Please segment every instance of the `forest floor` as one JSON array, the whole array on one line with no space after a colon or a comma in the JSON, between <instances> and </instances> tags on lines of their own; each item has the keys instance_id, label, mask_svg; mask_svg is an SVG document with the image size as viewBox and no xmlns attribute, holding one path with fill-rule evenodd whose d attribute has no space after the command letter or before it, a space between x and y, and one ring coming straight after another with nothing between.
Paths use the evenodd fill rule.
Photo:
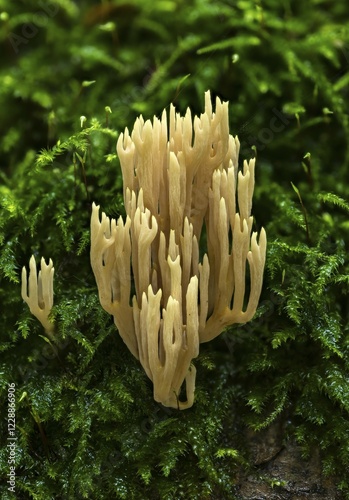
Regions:
<instances>
[{"instance_id":1,"label":"forest floor","mask_svg":"<svg viewBox=\"0 0 349 500\"><path fill-rule=\"evenodd\" d=\"M280 425L276 424L259 433L248 432L246 437L250 448L255 469L247 475L242 473L237 486L237 495L240 500L344 500L343 494L337 490L336 485L338 481L323 476L319 454L315 453L310 459L302 458L300 447L294 442L283 443Z\"/></svg>"}]
</instances>

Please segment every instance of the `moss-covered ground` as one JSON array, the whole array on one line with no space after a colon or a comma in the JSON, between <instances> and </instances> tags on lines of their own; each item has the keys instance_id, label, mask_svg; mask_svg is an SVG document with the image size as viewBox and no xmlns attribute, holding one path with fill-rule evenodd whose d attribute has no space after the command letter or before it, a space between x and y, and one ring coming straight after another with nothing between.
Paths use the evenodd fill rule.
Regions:
<instances>
[{"instance_id":1,"label":"moss-covered ground","mask_svg":"<svg viewBox=\"0 0 349 500\"><path fill-rule=\"evenodd\" d=\"M246 429L262 429L282 420L282 441L296 441L305 457L319 456L323 473L334 480L339 490L349 499L349 93L349 3L320 0L105 0L0 0L0 410L0 487L2 499L192 499L235 499L240 470L254 472L245 441ZM96 201L110 216L124 215L121 172L115 149L117 137L141 113L149 119L173 102L182 113L188 107L200 114L206 89L230 103L230 130L241 138L241 159L257 156L256 183L253 211L257 231L264 225L268 235L268 253L261 302L254 321L244 326L231 328L213 342L203 345L196 363L198 373L195 405L188 411L166 410L153 401L151 383L117 334L111 317L101 309L89 259L89 225L92 201ZM52 313L59 343L54 352L39 322L30 313L20 294L20 271L32 255L53 259L55 266L55 303ZM9 490L10 455L8 417L9 385L14 383L16 419L15 494Z\"/></svg>"}]
</instances>

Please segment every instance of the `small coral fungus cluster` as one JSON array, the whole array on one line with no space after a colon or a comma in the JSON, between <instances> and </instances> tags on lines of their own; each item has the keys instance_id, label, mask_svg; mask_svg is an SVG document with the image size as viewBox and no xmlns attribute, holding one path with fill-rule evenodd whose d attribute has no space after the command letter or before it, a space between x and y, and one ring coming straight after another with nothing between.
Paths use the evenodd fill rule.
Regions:
<instances>
[{"instance_id":1,"label":"small coral fungus cluster","mask_svg":"<svg viewBox=\"0 0 349 500\"><path fill-rule=\"evenodd\" d=\"M97 283L101 305L111 314L121 336L131 352L139 360L154 386L154 399L165 406L183 409L193 406L196 370L191 361L199 354L199 343L211 340L221 333L226 326L249 321L255 313L261 291L266 249L266 236L263 228L257 243L257 232L251 235L253 220L251 214L255 161L244 162L243 171L238 171L239 140L229 134L228 103L217 98L215 113L212 109L210 92L205 93L205 112L192 120L189 108L183 118L170 106L169 127L165 109L160 120L154 116L153 122L138 118L130 135L127 129L119 137L117 148L123 176L126 219L110 220L104 213L99 218L99 207L93 204L91 223L91 263ZM22 296L29 304L31 295L34 299L33 313L40 319L45 306L45 329L51 332L47 319L47 304L52 303L44 289L46 284L52 286L53 273L51 263L44 268L38 280L32 261L28 295L26 288L26 272L23 272ZM200 259L199 241L206 241L206 253ZM186 401L180 399L181 387L185 380ZM250 283L246 294L246 274L248 268Z\"/></svg>"}]
</instances>

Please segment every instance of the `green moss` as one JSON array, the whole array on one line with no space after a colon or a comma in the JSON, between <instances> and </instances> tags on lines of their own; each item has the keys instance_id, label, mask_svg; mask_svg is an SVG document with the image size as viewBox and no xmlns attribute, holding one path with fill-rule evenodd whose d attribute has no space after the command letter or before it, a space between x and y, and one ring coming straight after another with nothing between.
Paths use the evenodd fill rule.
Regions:
<instances>
[{"instance_id":1,"label":"green moss","mask_svg":"<svg viewBox=\"0 0 349 500\"><path fill-rule=\"evenodd\" d=\"M7 409L8 383L16 383L16 498L31 499L116 498L124 499L234 498L240 469L248 466L248 455L239 435L246 425L258 430L279 417L288 422L283 439L296 438L307 455L319 448L325 474L340 477L339 486L349 498L349 388L349 305L348 301L349 279L349 132L348 95L349 31L343 22L349 15L347 3L313 0L309 2L283 1L140 1L73 2L68 0L0 2L0 120L3 126L0 141L0 292L1 312L0 405ZM93 200L113 217L123 214L121 173L115 150L117 135L141 113L148 119L173 102L182 112L189 104L195 113L201 112L204 90L230 101L230 129L241 138L242 159L257 154L256 189L254 203L255 227L265 226L268 236L268 257L260 308L252 323L232 329L200 351L195 407L185 412L164 409L153 401L151 384L118 335L110 317L101 309L89 259L89 221ZM31 255L51 257L55 265L55 304L52 312L60 345L54 349L20 297L20 271ZM8 469L7 420L1 419L0 486L3 499L13 498L6 485Z\"/></svg>"}]
</instances>

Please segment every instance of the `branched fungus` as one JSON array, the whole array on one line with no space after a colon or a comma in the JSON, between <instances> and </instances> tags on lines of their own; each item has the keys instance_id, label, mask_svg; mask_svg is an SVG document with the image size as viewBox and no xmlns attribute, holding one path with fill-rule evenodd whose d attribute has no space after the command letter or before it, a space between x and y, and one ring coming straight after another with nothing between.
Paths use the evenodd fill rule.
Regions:
<instances>
[{"instance_id":1,"label":"branched fungus","mask_svg":"<svg viewBox=\"0 0 349 500\"><path fill-rule=\"evenodd\" d=\"M253 220L251 215L255 161L244 162L243 171L238 172L239 140L229 135L228 114L228 103L217 98L215 113L212 109L210 92L205 93L205 113L192 119L190 109L182 118L171 105L168 128L165 109L160 120L155 116L152 122L137 118L131 136L128 129L118 138L117 149L123 174L126 221L110 219L103 213L100 220L98 206L93 204L91 223L91 263L97 283L101 305L111 314L122 338L134 356L139 359L146 373L154 384L154 399L166 406L184 409L193 405L195 386L195 369L191 361L198 355L200 342L207 342L221 333L226 326L249 321L255 313L261 291L266 249L266 235L263 228L257 241L257 232L251 235ZM200 239L207 241L207 251L200 262L199 251ZM248 263L250 284L248 299L246 295L246 271ZM183 382L186 388L186 401L178 400Z\"/></svg>"},{"instance_id":2,"label":"branched fungus","mask_svg":"<svg viewBox=\"0 0 349 500\"><path fill-rule=\"evenodd\" d=\"M31 256L29 263L29 277L27 280L27 272L25 267L22 268L22 285L21 292L23 300L28 304L31 312L40 322L44 328L47 335L53 341L54 326L49 317L53 304L53 285L54 269L52 260L50 258L48 266L45 262L44 258L41 259L41 269L37 275L36 261L34 256Z\"/></svg>"}]
</instances>

